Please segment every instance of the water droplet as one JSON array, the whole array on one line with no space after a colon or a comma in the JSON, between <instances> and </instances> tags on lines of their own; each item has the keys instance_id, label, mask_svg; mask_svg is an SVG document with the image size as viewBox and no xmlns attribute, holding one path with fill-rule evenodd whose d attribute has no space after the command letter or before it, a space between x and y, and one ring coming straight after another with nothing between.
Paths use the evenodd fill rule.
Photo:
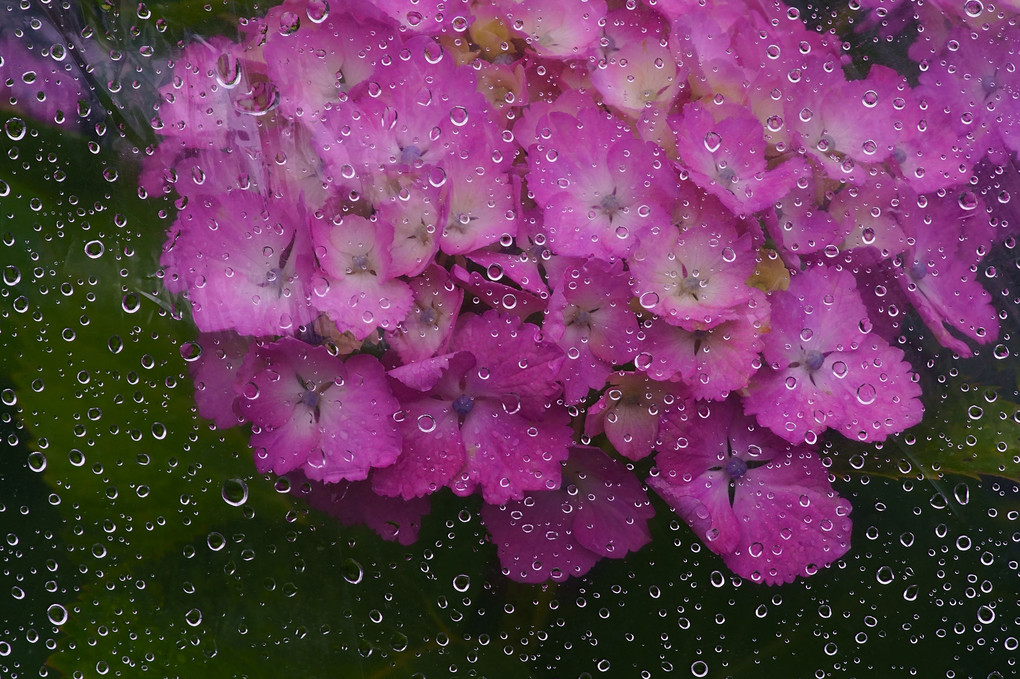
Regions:
<instances>
[{"instance_id":1,"label":"water droplet","mask_svg":"<svg viewBox=\"0 0 1020 679\"><path fill-rule=\"evenodd\" d=\"M466 108L462 106L455 106L450 113L450 121L457 127L462 127L469 121L469 114Z\"/></svg>"},{"instance_id":2,"label":"water droplet","mask_svg":"<svg viewBox=\"0 0 1020 679\"><path fill-rule=\"evenodd\" d=\"M221 551L226 544L226 538L220 533L213 531L207 537L207 545L209 549L215 552L216 551Z\"/></svg>"},{"instance_id":3,"label":"water droplet","mask_svg":"<svg viewBox=\"0 0 1020 679\"><path fill-rule=\"evenodd\" d=\"M3 275L3 280L6 285L13 286L19 283L21 279L21 275L20 270L15 266L9 265L4 268Z\"/></svg>"},{"instance_id":4,"label":"water droplet","mask_svg":"<svg viewBox=\"0 0 1020 679\"><path fill-rule=\"evenodd\" d=\"M355 560L351 558L346 559L341 568L342 576L349 584L358 584L362 581L364 574L362 566Z\"/></svg>"},{"instance_id":5,"label":"water droplet","mask_svg":"<svg viewBox=\"0 0 1020 679\"><path fill-rule=\"evenodd\" d=\"M722 140L720 135L714 132L710 132L705 135L704 142L706 149L711 153L715 153L720 148Z\"/></svg>"},{"instance_id":6,"label":"water droplet","mask_svg":"<svg viewBox=\"0 0 1020 679\"><path fill-rule=\"evenodd\" d=\"M68 618L68 613L65 607L59 604L53 604L47 608L47 617L53 625L59 626L65 624Z\"/></svg>"},{"instance_id":7,"label":"water droplet","mask_svg":"<svg viewBox=\"0 0 1020 679\"><path fill-rule=\"evenodd\" d=\"M466 592L470 586L470 579L468 575L464 574L459 574L453 578L453 586L456 591L462 593Z\"/></svg>"},{"instance_id":8,"label":"water droplet","mask_svg":"<svg viewBox=\"0 0 1020 679\"><path fill-rule=\"evenodd\" d=\"M38 473L43 472L46 468L47 464L47 460L44 454L38 451L33 451L27 456L27 461L29 469Z\"/></svg>"},{"instance_id":9,"label":"water droplet","mask_svg":"<svg viewBox=\"0 0 1020 679\"><path fill-rule=\"evenodd\" d=\"M701 678L706 677L708 674L709 668L706 662L699 660L691 664L691 672L694 677Z\"/></svg>"},{"instance_id":10,"label":"water droplet","mask_svg":"<svg viewBox=\"0 0 1020 679\"><path fill-rule=\"evenodd\" d=\"M221 488L221 496L226 503L232 506L241 506L248 500L248 488L244 480L237 478L232 478L224 481Z\"/></svg>"},{"instance_id":11,"label":"water droplet","mask_svg":"<svg viewBox=\"0 0 1020 679\"><path fill-rule=\"evenodd\" d=\"M194 607L185 614L185 620L189 626L196 627L200 625L202 621L202 614L200 610Z\"/></svg>"},{"instance_id":12,"label":"water droplet","mask_svg":"<svg viewBox=\"0 0 1020 679\"><path fill-rule=\"evenodd\" d=\"M308 18L314 23L321 23L327 19L329 14L329 4L324 0L310 0L307 5L306 10Z\"/></svg>"},{"instance_id":13,"label":"water droplet","mask_svg":"<svg viewBox=\"0 0 1020 679\"><path fill-rule=\"evenodd\" d=\"M424 433L430 433L436 429L436 421L431 415L423 414L417 418L417 424L420 431Z\"/></svg>"},{"instance_id":14,"label":"water droplet","mask_svg":"<svg viewBox=\"0 0 1020 679\"><path fill-rule=\"evenodd\" d=\"M639 302L642 308L649 310L655 307L659 302L659 298L657 294L653 292L647 292L640 295Z\"/></svg>"},{"instance_id":15,"label":"water droplet","mask_svg":"<svg viewBox=\"0 0 1020 679\"><path fill-rule=\"evenodd\" d=\"M101 241L97 240L93 240L86 243L84 249L85 253L89 258L96 259L103 255L105 247Z\"/></svg>"},{"instance_id":16,"label":"water droplet","mask_svg":"<svg viewBox=\"0 0 1020 679\"><path fill-rule=\"evenodd\" d=\"M856 394L857 400L863 405L870 405L877 399L877 390L872 384L865 384L858 387Z\"/></svg>"},{"instance_id":17,"label":"water droplet","mask_svg":"<svg viewBox=\"0 0 1020 679\"><path fill-rule=\"evenodd\" d=\"M291 35L300 29L300 16L294 12L287 11L282 13L280 16L279 25L279 33L284 36Z\"/></svg>"},{"instance_id":18,"label":"water droplet","mask_svg":"<svg viewBox=\"0 0 1020 679\"><path fill-rule=\"evenodd\" d=\"M24 122L22 119L14 117L7 120L4 126L5 131L8 137L13 141L18 141L24 138L26 131L26 127Z\"/></svg>"}]
</instances>

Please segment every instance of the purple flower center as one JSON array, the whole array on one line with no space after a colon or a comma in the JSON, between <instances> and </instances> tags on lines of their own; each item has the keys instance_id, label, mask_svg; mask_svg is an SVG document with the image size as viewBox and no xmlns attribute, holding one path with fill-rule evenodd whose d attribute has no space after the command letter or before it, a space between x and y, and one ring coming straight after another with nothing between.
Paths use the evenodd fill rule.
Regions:
<instances>
[{"instance_id":1,"label":"purple flower center","mask_svg":"<svg viewBox=\"0 0 1020 679\"><path fill-rule=\"evenodd\" d=\"M724 468L724 470L729 477L734 480L743 477L746 473L748 469L747 463L739 457L734 456L729 459Z\"/></svg>"},{"instance_id":2,"label":"purple flower center","mask_svg":"<svg viewBox=\"0 0 1020 679\"><path fill-rule=\"evenodd\" d=\"M411 164L422 157L422 150L416 145L410 145L401 149L400 162L406 164Z\"/></svg>"},{"instance_id":3,"label":"purple flower center","mask_svg":"<svg viewBox=\"0 0 1020 679\"><path fill-rule=\"evenodd\" d=\"M918 281L924 278L927 274L927 268L923 263L915 261L913 265L909 267L907 272L910 278L914 281Z\"/></svg>"},{"instance_id":4,"label":"purple flower center","mask_svg":"<svg viewBox=\"0 0 1020 679\"><path fill-rule=\"evenodd\" d=\"M421 310L420 319L421 323L425 325L432 325L436 323L438 314L434 308L430 307Z\"/></svg>"},{"instance_id":5,"label":"purple flower center","mask_svg":"<svg viewBox=\"0 0 1020 679\"><path fill-rule=\"evenodd\" d=\"M578 308L570 324L573 325L590 327L591 321L591 312Z\"/></svg>"},{"instance_id":6,"label":"purple flower center","mask_svg":"<svg viewBox=\"0 0 1020 679\"><path fill-rule=\"evenodd\" d=\"M816 350L810 350L805 353L803 364L807 367L809 371L815 371L821 368L826 357L820 352Z\"/></svg>"},{"instance_id":7,"label":"purple flower center","mask_svg":"<svg viewBox=\"0 0 1020 679\"><path fill-rule=\"evenodd\" d=\"M302 395L299 403L312 409L319 408L320 394L316 389L307 389Z\"/></svg>"},{"instance_id":8,"label":"purple flower center","mask_svg":"<svg viewBox=\"0 0 1020 679\"><path fill-rule=\"evenodd\" d=\"M466 395L462 394L453 401L452 406L453 409L459 416L464 417L472 411L474 403L474 399Z\"/></svg>"},{"instance_id":9,"label":"purple flower center","mask_svg":"<svg viewBox=\"0 0 1020 679\"><path fill-rule=\"evenodd\" d=\"M365 255L355 255L352 259L352 263L354 271L368 271L368 257Z\"/></svg>"},{"instance_id":10,"label":"purple flower center","mask_svg":"<svg viewBox=\"0 0 1020 679\"><path fill-rule=\"evenodd\" d=\"M606 215L611 218L621 209L620 201L614 193L604 197L599 205L599 209Z\"/></svg>"}]
</instances>

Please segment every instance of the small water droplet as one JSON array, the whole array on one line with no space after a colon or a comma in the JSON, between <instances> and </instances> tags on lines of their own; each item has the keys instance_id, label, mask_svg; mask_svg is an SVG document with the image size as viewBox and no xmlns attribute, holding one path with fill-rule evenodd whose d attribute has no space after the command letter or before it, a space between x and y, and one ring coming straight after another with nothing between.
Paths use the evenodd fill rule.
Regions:
<instances>
[{"instance_id":1,"label":"small water droplet","mask_svg":"<svg viewBox=\"0 0 1020 679\"><path fill-rule=\"evenodd\" d=\"M68 619L68 613L65 607L59 604L53 604L47 608L47 617L53 625L59 626L65 624Z\"/></svg>"},{"instance_id":2,"label":"small water droplet","mask_svg":"<svg viewBox=\"0 0 1020 679\"><path fill-rule=\"evenodd\" d=\"M232 478L224 481L221 488L221 498L228 504L232 506L241 506L248 500L248 487L244 480L237 478Z\"/></svg>"}]
</instances>

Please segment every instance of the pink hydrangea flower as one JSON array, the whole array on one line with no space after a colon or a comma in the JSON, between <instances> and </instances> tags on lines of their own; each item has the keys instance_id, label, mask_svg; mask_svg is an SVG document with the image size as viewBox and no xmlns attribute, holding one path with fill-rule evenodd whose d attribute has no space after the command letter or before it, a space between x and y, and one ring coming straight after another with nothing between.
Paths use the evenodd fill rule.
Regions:
<instances>
[{"instance_id":1,"label":"pink hydrangea flower","mask_svg":"<svg viewBox=\"0 0 1020 679\"><path fill-rule=\"evenodd\" d=\"M791 582L797 577L808 576L838 559L849 549L851 531L850 504L834 492L825 469L811 448L789 445L744 416L735 398L723 402L700 405L695 422L672 432L677 446L655 455L657 470L647 482L691 527L697 536L737 574L752 581L771 585Z\"/></svg>"},{"instance_id":2,"label":"pink hydrangea flower","mask_svg":"<svg viewBox=\"0 0 1020 679\"><path fill-rule=\"evenodd\" d=\"M353 355L344 359L334 356L323 346L310 346L294 338L285 338L256 349L251 361L252 376L242 387L238 407L242 415L254 425L250 444L255 451L255 464L259 473L283 474L299 468L310 478L331 483L366 479L371 468L392 465L401 449L401 442L393 418L400 406L387 384L384 371L378 360L368 355Z\"/></svg>"},{"instance_id":3,"label":"pink hydrangea flower","mask_svg":"<svg viewBox=\"0 0 1020 679\"><path fill-rule=\"evenodd\" d=\"M584 59L596 46L601 33L600 27L606 16L607 8L605 0L530 0L526 3L515 0L495 0L493 4L504 13L508 25L540 56L564 59Z\"/></svg>"},{"instance_id":4,"label":"pink hydrangea flower","mask_svg":"<svg viewBox=\"0 0 1020 679\"><path fill-rule=\"evenodd\" d=\"M658 235L647 238L638 251L628 262L632 278L632 289L642 308L661 316L669 323L692 331L710 328L724 321L736 319L744 312L755 293L746 283L755 266L755 256L749 235L740 236L729 222L709 224L705 223L694 225L679 233L674 229L669 229Z\"/></svg>"},{"instance_id":5,"label":"pink hydrangea flower","mask_svg":"<svg viewBox=\"0 0 1020 679\"><path fill-rule=\"evenodd\" d=\"M565 458L572 439L567 411L553 402L561 389L555 379L564 355L555 345L541 340L538 327L490 310L482 315L462 315L449 345L449 354L392 369L389 374L408 388L399 392L402 408L400 427L405 449L394 466L376 471L373 480L375 490L387 496L420 497L448 484L457 495L468 495L480 488L484 501L495 504L522 498L527 491L553 489L560 483L560 462Z\"/></svg>"},{"instance_id":6,"label":"pink hydrangea flower","mask_svg":"<svg viewBox=\"0 0 1020 679\"><path fill-rule=\"evenodd\" d=\"M839 246L854 226L849 220L837 219L828 209L836 194L824 176L806 176L801 178L788 194L776 202L773 209L764 211L764 221L769 234L783 253L786 260L797 264L802 257L821 251L830 246Z\"/></svg>"},{"instance_id":7,"label":"pink hydrangea flower","mask_svg":"<svg viewBox=\"0 0 1020 679\"><path fill-rule=\"evenodd\" d=\"M403 319L411 309L413 297L407 283L397 278L392 259L393 225L378 218L367 219L358 215L349 214L332 221L312 220L311 231L316 261L326 278L320 278L316 290L316 304L334 321L341 332L351 331L357 339L363 339L377 328L390 329Z\"/></svg>"},{"instance_id":8,"label":"pink hydrangea flower","mask_svg":"<svg viewBox=\"0 0 1020 679\"><path fill-rule=\"evenodd\" d=\"M187 293L195 323L201 332L232 330L242 335L257 336L291 334L320 314L312 303L313 270L310 241L301 214L284 214L281 204L252 192L234 190L215 196L206 194L193 198L180 213L159 261L164 271L164 283L170 293Z\"/></svg>"},{"instance_id":9,"label":"pink hydrangea flower","mask_svg":"<svg viewBox=\"0 0 1020 679\"><path fill-rule=\"evenodd\" d=\"M703 400L723 400L732 392L743 389L760 365L759 353L763 346L762 334L768 327L769 308L763 294L757 293L742 314L708 329L690 331L657 319L648 326L642 348L647 359L638 358L638 363L651 379L680 381L687 386L693 398Z\"/></svg>"},{"instance_id":10,"label":"pink hydrangea flower","mask_svg":"<svg viewBox=\"0 0 1020 679\"><path fill-rule=\"evenodd\" d=\"M647 525L654 512L640 483L623 465L596 448L573 447L563 469L563 486L555 490L527 494L523 499L509 502L502 506L487 504L482 507L482 518L495 543L504 573L513 580L520 582L560 581L585 574L602 558L622 558L628 553L638 550L651 540Z\"/></svg>"},{"instance_id":11,"label":"pink hydrangea flower","mask_svg":"<svg viewBox=\"0 0 1020 679\"><path fill-rule=\"evenodd\" d=\"M424 360L438 354L445 353L463 301L464 291L456 286L446 270L433 263L420 275L408 282L413 298L413 305L405 318L392 330L386 332L385 338L397 353L403 363L408 364Z\"/></svg>"},{"instance_id":12,"label":"pink hydrangea flower","mask_svg":"<svg viewBox=\"0 0 1020 679\"><path fill-rule=\"evenodd\" d=\"M440 247L446 254L464 254L496 243L503 237L513 237L517 235L517 216L512 183L505 170L499 166L477 160L492 152L480 139L476 146L466 154L470 160L454 158L445 162L445 187L448 193L447 213L440 230Z\"/></svg>"},{"instance_id":13,"label":"pink hydrangea flower","mask_svg":"<svg viewBox=\"0 0 1020 679\"><path fill-rule=\"evenodd\" d=\"M574 404L583 400L591 389L601 390L613 366L629 363L637 353L638 323L628 304L632 297L622 263L609 264L597 259L590 259L585 262L574 260L556 280L543 327L548 338L561 347L567 356L559 375L564 384L564 399L567 404Z\"/></svg>"},{"instance_id":14,"label":"pink hydrangea flower","mask_svg":"<svg viewBox=\"0 0 1020 679\"><path fill-rule=\"evenodd\" d=\"M556 112L550 113L539 121L539 126L548 129L539 135L546 138L529 149L527 182L535 200L544 210L544 220L549 246L555 253L586 258L592 256L608 260L632 253L645 233L668 218L664 206L671 203L672 172L656 145L634 139L621 122L605 115L593 106L588 106L575 116Z\"/></svg>"},{"instance_id":15,"label":"pink hydrangea flower","mask_svg":"<svg viewBox=\"0 0 1020 679\"><path fill-rule=\"evenodd\" d=\"M610 11L606 24L605 35L604 59L591 75L592 83L602 96L607 105L627 118L636 119L648 106L666 111L685 83L688 70L684 63L676 60L664 38L664 30L654 30L661 19L649 10L642 8Z\"/></svg>"},{"instance_id":16,"label":"pink hydrangea flower","mask_svg":"<svg viewBox=\"0 0 1020 679\"><path fill-rule=\"evenodd\" d=\"M413 544L417 539L423 518L430 510L429 498L417 498L409 500L381 496L372 491L370 481L326 483L308 479L301 471L296 470L288 474L295 495L305 500L310 507L331 516L345 526L364 525L372 529L383 539L405 545Z\"/></svg>"},{"instance_id":17,"label":"pink hydrangea flower","mask_svg":"<svg viewBox=\"0 0 1020 679\"><path fill-rule=\"evenodd\" d=\"M901 350L894 348L874 333L852 273L839 269L817 266L793 277L788 290L772 293L771 332L762 352L766 365L756 373L744 403L746 412L787 441L814 443L825 428L834 428L853 440L880 441L921 421L920 389Z\"/></svg>"},{"instance_id":18,"label":"pink hydrangea flower","mask_svg":"<svg viewBox=\"0 0 1020 679\"><path fill-rule=\"evenodd\" d=\"M241 378L248 379L241 371L251 347L251 340L231 332L201 333L196 340L181 345L181 354L189 364L189 373L195 388L194 398L200 416L212 421L217 428L224 429L238 425L242 421L235 408L235 403L241 391Z\"/></svg>"},{"instance_id":19,"label":"pink hydrangea flower","mask_svg":"<svg viewBox=\"0 0 1020 679\"><path fill-rule=\"evenodd\" d=\"M981 201L971 191L959 191L944 197L923 198L926 208L918 210L903 224L909 246L901 255L893 260L893 275L921 317L940 343L963 356L972 356L972 350L958 335L983 344L995 340L999 333L999 320L989 294L977 278L978 265L988 251L995 237Z\"/></svg>"},{"instance_id":20,"label":"pink hydrangea flower","mask_svg":"<svg viewBox=\"0 0 1020 679\"><path fill-rule=\"evenodd\" d=\"M804 161L799 158L788 159L770 168L766 156L767 149L762 126L758 119L743 107L726 104L710 109L700 102L685 105L681 115L670 122L677 135L677 146L680 157L680 167L687 170L695 183L715 195L735 214L746 215L770 206L790 191L799 176L807 171Z\"/></svg>"},{"instance_id":21,"label":"pink hydrangea flower","mask_svg":"<svg viewBox=\"0 0 1020 679\"><path fill-rule=\"evenodd\" d=\"M392 176L418 174L433 176L434 168L442 168L446 159L478 144L494 150L504 148L499 161L491 161L497 169L501 167L503 154L512 157L511 150L503 146L501 131L485 98L477 90L477 77L469 66L458 66L437 42L419 36L407 42L405 47L408 58L392 59L386 67L377 68L372 78L351 88L341 103L324 112L323 123L314 128L327 169L336 177L360 176L369 181L384 182Z\"/></svg>"},{"instance_id":22,"label":"pink hydrangea flower","mask_svg":"<svg viewBox=\"0 0 1020 679\"><path fill-rule=\"evenodd\" d=\"M690 403L689 394L682 385L668 382L655 382L642 373L627 373L621 371L610 376L605 393L588 411L585 420L585 434L590 437L604 433L617 452L633 461L647 457L662 441L662 433L668 420L686 418Z\"/></svg>"},{"instance_id":23,"label":"pink hydrangea flower","mask_svg":"<svg viewBox=\"0 0 1020 679\"><path fill-rule=\"evenodd\" d=\"M372 76L380 59L400 45L396 27L388 23L383 14L367 3L343 0L288 0L282 4L269 10L264 20L267 28L263 55L268 75L279 88L281 95L280 109L287 115L315 125L325 109L339 105L341 95Z\"/></svg>"}]
</instances>

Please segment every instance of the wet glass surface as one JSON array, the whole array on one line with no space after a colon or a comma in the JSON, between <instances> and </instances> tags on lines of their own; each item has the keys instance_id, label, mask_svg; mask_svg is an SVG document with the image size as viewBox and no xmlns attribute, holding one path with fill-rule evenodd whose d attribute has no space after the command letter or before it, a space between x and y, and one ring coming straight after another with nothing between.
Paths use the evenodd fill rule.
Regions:
<instances>
[{"instance_id":1,"label":"wet glass surface","mask_svg":"<svg viewBox=\"0 0 1020 679\"><path fill-rule=\"evenodd\" d=\"M1018 10L984 3L714 4L675 2L454 2L120 3L0 3L0 267L0 674L7 677L138 677L755 676L1006 677L1016 675L1020 509L1016 199Z\"/></svg>"}]
</instances>

